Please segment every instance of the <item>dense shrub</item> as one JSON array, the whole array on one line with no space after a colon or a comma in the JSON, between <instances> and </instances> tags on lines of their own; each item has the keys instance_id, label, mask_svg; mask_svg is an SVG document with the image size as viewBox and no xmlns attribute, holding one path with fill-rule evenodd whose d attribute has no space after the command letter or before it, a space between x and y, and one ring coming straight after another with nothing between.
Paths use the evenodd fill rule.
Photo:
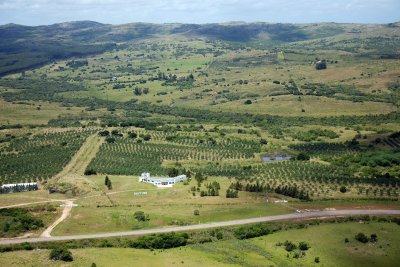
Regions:
<instances>
[{"instance_id":1,"label":"dense shrub","mask_svg":"<svg viewBox=\"0 0 400 267\"><path fill-rule=\"evenodd\" d=\"M60 260L68 262L73 261L73 257L71 252L65 248L61 247L57 247L59 248L54 248L51 250L49 258L52 260Z\"/></svg>"},{"instance_id":2,"label":"dense shrub","mask_svg":"<svg viewBox=\"0 0 400 267\"><path fill-rule=\"evenodd\" d=\"M372 242L377 242L378 240L378 238L376 234L371 234L370 239L369 241Z\"/></svg>"},{"instance_id":3,"label":"dense shrub","mask_svg":"<svg viewBox=\"0 0 400 267\"><path fill-rule=\"evenodd\" d=\"M8 209L0 209L0 237L13 236L17 235L26 231L35 230L44 226L44 224L42 220L31 215L27 209L19 208L10 208Z\"/></svg>"},{"instance_id":4,"label":"dense shrub","mask_svg":"<svg viewBox=\"0 0 400 267\"><path fill-rule=\"evenodd\" d=\"M136 211L134 214L135 219L140 222L148 221L149 220L149 216L147 215L142 211Z\"/></svg>"},{"instance_id":5,"label":"dense shrub","mask_svg":"<svg viewBox=\"0 0 400 267\"><path fill-rule=\"evenodd\" d=\"M366 243L369 241L368 237L363 233L359 232L361 233L358 233L355 237L355 239L359 241L359 242Z\"/></svg>"},{"instance_id":6,"label":"dense shrub","mask_svg":"<svg viewBox=\"0 0 400 267\"><path fill-rule=\"evenodd\" d=\"M310 160L310 156L304 152L301 152L297 155L296 160L306 161Z\"/></svg>"},{"instance_id":7,"label":"dense shrub","mask_svg":"<svg viewBox=\"0 0 400 267\"><path fill-rule=\"evenodd\" d=\"M106 140L107 143L115 143L115 138L113 137L107 137Z\"/></svg>"},{"instance_id":8,"label":"dense shrub","mask_svg":"<svg viewBox=\"0 0 400 267\"><path fill-rule=\"evenodd\" d=\"M295 245L293 242L289 241L285 241L284 246L285 246L285 250L289 252L293 251L293 250L297 249L296 243Z\"/></svg>"},{"instance_id":9,"label":"dense shrub","mask_svg":"<svg viewBox=\"0 0 400 267\"><path fill-rule=\"evenodd\" d=\"M318 61L315 66L316 70L322 70L327 68L327 65L325 60L320 60L322 61Z\"/></svg>"},{"instance_id":10,"label":"dense shrub","mask_svg":"<svg viewBox=\"0 0 400 267\"><path fill-rule=\"evenodd\" d=\"M237 228L234 232L234 236L239 239L246 239L260 236L267 235L271 233L271 231L266 225L260 224L257 224L253 225L243 226L239 228Z\"/></svg>"},{"instance_id":11,"label":"dense shrub","mask_svg":"<svg viewBox=\"0 0 400 267\"><path fill-rule=\"evenodd\" d=\"M86 169L84 173L84 175L96 175L97 173L95 170L91 169Z\"/></svg>"},{"instance_id":12,"label":"dense shrub","mask_svg":"<svg viewBox=\"0 0 400 267\"><path fill-rule=\"evenodd\" d=\"M130 246L135 248L156 249L165 249L177 247L184 246L186 245L189 237L186 233L177 233L171 232L173 233L164 233L156 235L151 235L143 236L139 237L136 241L131 242Z\"/></svg>"},{"instance_id":13,"label":"dense shrub","mask_svg":"<svg viewBox=\"0 0 400 267\"><path fill-rule=\"evenodd\" d=\"M300 242L298 247L300 248L298 249L305 251L303 250L308 250L310 248L309 244L303 241L301 242Z\"/></svg>"}]
</instances>

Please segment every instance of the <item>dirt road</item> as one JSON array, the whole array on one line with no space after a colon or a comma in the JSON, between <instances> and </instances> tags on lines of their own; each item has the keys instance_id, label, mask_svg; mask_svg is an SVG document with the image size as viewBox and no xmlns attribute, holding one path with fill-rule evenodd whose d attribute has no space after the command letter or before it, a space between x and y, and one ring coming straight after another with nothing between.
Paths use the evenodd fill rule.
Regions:
<instances>
[{"instance_id":1,"label":"dirt road","mask_svg":"<svg viewBox=\"0 0 400 267\"><path fill-rule=\"evenodd\" d=\"M160 228L145 230L140 230L121 232L115 232L99 234L65 236L49 237L31 238L7 240L1 240L0 245L14 244L27 242L32 243L51 241L73 240L80 239L103 238L111 237L132 236L149 234L195 230L219 227L233 226L246 224L279 220L302 219L323 217L336 216L372 215L400 215L400 210L382 210L346 210L324 211L316 211L312 212L296 213L281 215L269 216L256 218L236 220L202 224L176 227Z\"/></svg>"},{"instance_id":2,"label":"dirt road","mask_svg":"<svg viewBox=\"0 0 400 267\"><path fill-rule=\"evenodd\" d=\"M61 217L58 219L43 232L40 237L45 238L50 238L52 230L60 223L67 218L71 211L73 203L72 201L66 201L65 204Z\"/></svg>"}]
</instances>

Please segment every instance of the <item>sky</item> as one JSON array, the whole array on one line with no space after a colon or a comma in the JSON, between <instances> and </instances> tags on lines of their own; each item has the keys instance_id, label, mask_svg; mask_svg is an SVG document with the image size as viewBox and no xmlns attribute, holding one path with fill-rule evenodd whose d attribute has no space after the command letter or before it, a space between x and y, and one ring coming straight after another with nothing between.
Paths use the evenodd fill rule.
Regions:
<instances>
[{"instance_id":1,"label":"sky","mask_svg":"<svg viewBox=\"0 0 400 267\"><path fill-rule=\"evenodd\" d=\"M188 23L207 23L240 21L253 22L260 21L264 22L299 23L329 22L366 23L387 23L400 21L400 0L262 0L146 0L0 0L0 24L13 23L27 25L45 25L69 21L89 20L111 24L119 24L135 22L169 23L173 22Z\"/></svg>"}]
</instances>

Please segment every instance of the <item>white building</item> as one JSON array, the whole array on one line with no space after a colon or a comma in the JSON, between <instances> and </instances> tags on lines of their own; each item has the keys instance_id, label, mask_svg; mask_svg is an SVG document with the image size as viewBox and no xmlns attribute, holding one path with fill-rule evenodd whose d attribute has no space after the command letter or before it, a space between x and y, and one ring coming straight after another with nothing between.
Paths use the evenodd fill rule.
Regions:
<instances>
[{"instance_id":1,"label":"white building","mask_svg":"<svg viewBox=\"0 0 400 267\"><path fill-rule=\"evenodd\" d=\"M187 179L187 176L185 175L181 175L174 177L169 178L159 177L152 177L151 178L150 173L142 173L140 177L139 178L139 182L145 182L153 184L157 186L158 187L171 187L175 184L179 182Z\"/></svg>"},{"instance_id":2,"label":"white building","mask_svg":"<svg viewBox=\"0 0 400 267\"><path fill-rule=\"evenodd\" d=\"M33 191L38 190L38 183L34 182L30 183L22 183L8 184L4 184L0 186L0 193L10 193L28 191Z\"/></svg>"}]
</instances>

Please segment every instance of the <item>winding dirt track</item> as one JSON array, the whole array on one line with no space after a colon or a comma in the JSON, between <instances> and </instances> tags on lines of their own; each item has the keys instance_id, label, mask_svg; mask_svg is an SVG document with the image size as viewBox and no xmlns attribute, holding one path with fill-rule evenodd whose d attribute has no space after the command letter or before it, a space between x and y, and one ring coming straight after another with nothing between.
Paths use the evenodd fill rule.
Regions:
<instances>
[{"instance_id":1,"label":"winding dirt track","mask_svg":"<svg viewBox=\"0 0 400 267\"><path fill-rule=\"evenodd\" d=\"M46 238L47 238L51 237L51 233L54 228L64 220L67 218L71 211L73 203L72 201L66 201L65 204L61 217L59 218L51 225L41 234L41 237Z\"/></svg>"},{"instance_id":2,"label":"winding dirt track","mask_svg":"<svg viewBox=\"0 0 400 267\"><path fill-rule=\"evenodd\" d=\"M194 225L165 228L160 228L145 230L140 230L121 232L117 232L98 234L79 235L50 237L31 238L27 238L4 240L0 240L0 245L4 245L22 243L26 242L30 243L45 242L82 239L103 238L111 237L132 236L160 233L197 230L202 229L220 227L233 226L246 224L279 220L302 219L306 219L322 217L341 216L366 215L400 215L400 210L384 210L379 209L375 210L347 210L325 211L320 211L300 213L296 213L281 215L269 216L256 218L236 220L227 221Z\"/></svg>"}]
</instances>

